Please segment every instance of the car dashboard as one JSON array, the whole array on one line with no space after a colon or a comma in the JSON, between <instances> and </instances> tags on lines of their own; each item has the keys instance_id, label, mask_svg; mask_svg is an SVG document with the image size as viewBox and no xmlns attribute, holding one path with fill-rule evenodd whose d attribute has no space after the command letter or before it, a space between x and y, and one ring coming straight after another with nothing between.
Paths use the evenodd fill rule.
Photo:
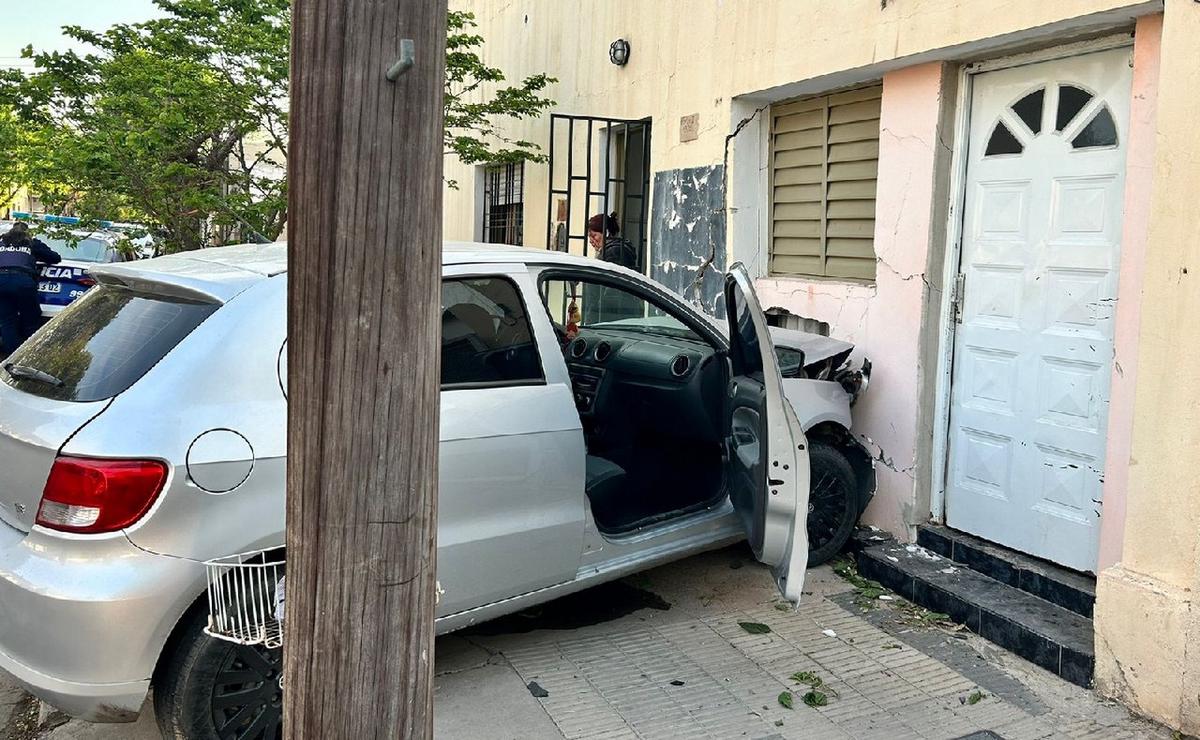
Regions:
<instances>
[{"instance_id":1,"label":"car dashboard","mask_svg":"<svg viewBox=\"0 0 1200 740\"><path fill-rule=\"evenodd\" d=\"M575 403L589 435L601 434L619 418L625 424L636 421L643 430L659 429L677 436L680 429L690 429L705 438L717 434L718 409L711 405L719 402L724 373L714 348L699 341L625 330L583 329L565 344L564 355L571 381Z\"/></svg>"}]
</instances>

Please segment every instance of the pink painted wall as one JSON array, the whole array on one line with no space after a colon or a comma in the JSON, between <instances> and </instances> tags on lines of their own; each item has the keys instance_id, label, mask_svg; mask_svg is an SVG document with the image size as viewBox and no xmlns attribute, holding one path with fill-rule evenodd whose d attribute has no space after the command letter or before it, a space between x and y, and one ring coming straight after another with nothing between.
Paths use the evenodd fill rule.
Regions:
<instances>
[{"instance_id":1,"label":"pink painted wall","mask_svg":"<svg viewBox=\"0 0 1200 740\"><path fill-rule=\"evenodd\" d=\"M884 74L874 244L878 259L876 283L869 285L788 278L764 278L755 282L763 308L780 307L800 316L829 322L832 336L856 343L856 355L870 357L875 366L868 391L854 409L854 430L877 458L878 489L863 521L907 538L910 526L928 518L929 510L916 511L915 469L918 463L918 406L921 392L920 339L928 315L941 297L933 293L934 306L926 305L925 279L934 224L934 180L943 66L932 62Z\"/></svg>"},{"instance_id":2,"label":"pink painted wall","mask_svg":"<svg viewBox=\"0 0 1200 740\"><path fill-rule=\"evenodd\" d=\"M1120 561L1124 536L1131 456L1143 272L1147 243L1150 202L1154 172L1155 124L1158 90L1160 47L1163 15L1139 17L1136 25L1130 123L1127 139L1127 157L1118 295L1114 332L1114 364L1111 387L1101 525L1097 572Z\"/></svg>"}]
</instances>

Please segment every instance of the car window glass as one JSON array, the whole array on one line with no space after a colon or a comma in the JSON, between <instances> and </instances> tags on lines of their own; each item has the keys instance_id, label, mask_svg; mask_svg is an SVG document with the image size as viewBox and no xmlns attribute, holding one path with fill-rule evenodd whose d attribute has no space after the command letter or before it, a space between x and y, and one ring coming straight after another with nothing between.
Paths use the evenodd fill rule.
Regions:
<instances>
[{"instance_id":1,"label":"car window glass","mask_svg":"<svg viewBox=\"0 0 1200 740\"><path fill-rule=\"evenodd\" d=\"M734 282L729 292L729 304L726 309L733 318L733 330L737 336L732 337L730 358L733 366L733 374L754 377L761 379L764 374L763 362L758 337L748 302L740 287Z\"/></svg>"},{"instance_id":2,"label":"car window glass","mask_svg":"<svg viewBox=\"0 0 1200 740\"><path fill-rule=\"evenodd\" d=\"M504 277L448 279L442 282L442 362L441 381L443 386L471 384L512 384L541 382L544 378L527 312L515 284Z\"/></svg>"},{"instance_id":3,"label":"car window glass","mask_svg":"<svg viewBox=\"0 0 1200 740\"><path fill-rule=\"evenodd\" d=\"M85 262L107 262L109 255L109 244L103 240L94 238L83 238L74 243L59 239L42 236L37 237L53 251L59 254L62 259Z\"/></svg>"},{"instance_id":4,"label":"car window glass","mask_svg":"<svg viewBox=\"0 0 1200 740\"><path fill-rule=\"evenodd\" d=\"M542 298L552 321L570 338L581 328L599 329L663 335L698 341L703 341L693 330L675 316L639 295L622 287L583 280L550 279L542 282Z\"/></svg>"},{"instance_id":5,"label":"car window glass","mask_svg":"<svg viewBox=\"0 0 1200 740\"><path fill-rule=\"evenodd\" d=\"M31 394L58 400L88 402L110 398L129 388L216 309L219 305L135 291L121 287L105 285L89 291L41 329L5 361L5 367L21 368L17 375L9 371L0 372L0 378L9 385ZM47 374L49 378L31 378L29 370Z\"/></svg>"}]
</instances>

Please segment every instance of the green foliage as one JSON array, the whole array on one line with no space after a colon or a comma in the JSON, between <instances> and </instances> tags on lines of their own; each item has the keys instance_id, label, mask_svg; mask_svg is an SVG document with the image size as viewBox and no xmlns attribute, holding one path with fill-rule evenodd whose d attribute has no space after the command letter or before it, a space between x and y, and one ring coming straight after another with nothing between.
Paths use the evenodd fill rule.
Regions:
<instances>
[{"instance_id":1,"label":"green foliage","mask_svg":"<svg viewBox=\"0 0 1200 740\"><path fill-rule=\"evenodd\" d=\"M191 249L262 233L271 237L281 232L286 214L285 145L290 8L287 0L157 0L165 16L147 22L115 25L100 33L68 25L64 34L91 47L89 53L39 53L27 47L22 54L34 61L35 72L27 77L10 70L0 82L0 102L14 110L26 133L40 144L25 153L27 183L51 211L74 212L87 220L116 219L145 222L166 251Z\"/></svg>"},{"instance_id":2,"label":"green foliage","mask_svg":"<svg viewBox=\"0 0 1200 740\"><path fill-rule=\"evenodd\" d=\"M783 691L777 696L778 703L785 708L789 709L789 710L794 708L793 694L788 691Z\"/></svg>"},{"instance_id":3,"label":"green foliage","mask_svg":"<svg viewBox=\"0 0 1200 740\"><path fill-rule=\"evenodd\" d=\"M499 87L506 78L500 69L486 65L479 53L484 39L473 31L476 26L474 14L468 12L450 11L448 17L445 105L445 145L447 153L453 153L465 164L530 161L543 162L547 160L537 143L507 137L496 123L503 118L522 119L540 116L554 104L552 100L541 95L547 87L558 80L543 74L530 75L515 86Z\"/></svg>"},{"instance_id":4,"label":"green foliage","mask_svg":"<svg viewBox=\"0 0 1200 740\"><path fill-rule=\"evenodd\" d=\"M290 0L155 0L165 15L143 23L117 24L101 32L66 26L66 36L89 45L89 53L22 51L34 64L35 72L27 76L15 70L0 71L0 199L23 184L41 199L49 212L73 212L87 223L103 219L144 222L165 252L278 236L286 224ZM470 13L449 13L446 92L446 149L467 163L543 160L538 145L505 137L496 126L499 119L538 116L553 103L539 94L554 80L543 75L530 76L516 86L503 87L504 73L483 63L479 53L482 42Z\"/></svg>"},{"instance_id":5,"label":"green foliage","mask_svg":"<svg viewBox=\"0 0 1200 740\"><path fill-rule=\"evenodd\" d=\"M877 601L881 595L888 593L886 588L876 581L864 577L859 574L853 561L848 558L839 558L832 563L832 567L835 573L850 583L855 588L855 602L862 610L875 609L878 605Z\"/></svg>"},{"instance_id":6,"label":"green foliage","mask_svg":"<svg viewBox=\"0 0 1200 740\"><path fill-rule=\"evenodd\" d=\"M802 700L807 706L814 707L826 706L828 703L828 696L820 690L813 689L802 695Z\"/></svg>"},{"instance_id":7,"label":"green foliage","mask_svg":"<svg viewBox=\"0 0 1200 740\"><path fill-rule=\"evenodd\" d=\"M833 687L828 685L819 674L809 671L801 671L793 674L789 677L793 682L810 686L810 690L804 694L802 698L805 704L812 706L823 706L828 703L829 694L837 698L838 693Z\"/></svg>"},{"instance_id":8,"label":"green foliage","mask_svg":"<svg viewBox=\"0 0 1200 740\"><path fill-rule=\"evenodd\" d=\"M28 178L25 168L27 158L26 151L30 143L28 135L11 107L0 105L0 210L10 204Z\"/></svg>"}]
</instances>

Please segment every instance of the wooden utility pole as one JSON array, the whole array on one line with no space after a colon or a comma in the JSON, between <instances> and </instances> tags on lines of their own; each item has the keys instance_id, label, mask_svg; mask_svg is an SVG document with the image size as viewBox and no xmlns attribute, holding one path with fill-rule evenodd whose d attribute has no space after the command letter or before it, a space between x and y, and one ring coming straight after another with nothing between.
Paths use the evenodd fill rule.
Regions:
<instances>
[{"instance_id":1,"label":"wooden utility pole","mask_svg":"<svg viewBox=\"0 0 1200 740\"><path fill-rule=\"evenodd\" d=\"M432 735L432 683L438 429L443 116L447 0L294 0L293 7L289 181L289 454L287 480L287 597L285 627L285 732L291 738L314 740L422 738ZM415 62L407 71L399 64L405 39L411 39Z\"/></svg>"}]
</instances>

